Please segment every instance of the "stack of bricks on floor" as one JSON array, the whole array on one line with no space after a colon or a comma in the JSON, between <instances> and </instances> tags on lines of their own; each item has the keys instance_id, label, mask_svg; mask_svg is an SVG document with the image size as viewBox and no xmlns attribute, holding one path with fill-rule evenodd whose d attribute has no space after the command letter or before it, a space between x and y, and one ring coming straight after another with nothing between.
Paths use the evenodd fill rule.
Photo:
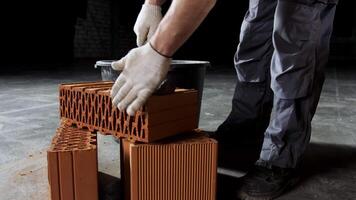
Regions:
<instances>
[{"instance_id":1,"label":"stack of bricks on floor","mask_svg":"<svg viewBox=\"0 0 356 200\"><path fill-rule=\"evenodd\" d=\"M196 90L186 89L176 89L175 93L151 96L144 106L132 117L112 106L110 92L113 82L90 82L86 83L80 83L60 84L59 93L61 125L57 130L48 153L48 174L51 200L98 200L98 175L96 133L115 136L121 140L121 168L125 200L174 200L178 199L191 200L215 200L217 163L217 142L209 138L197 130L198 124L198 95Z\"/></svg>"},{"instance_id":2,"label":"stack of bricks on floor","mask_svg":"<svg viewBox=\"0 0 356 200\"><path fill-rule=\"evenodd\" d=\"M82 199L92 200L97 199L98 193L97 189L98 185L97 173L98 169L97 160L97 147L96 134L89 131L72 127L65 118L61 123L60 127L57 129L56 134L47 153L48 165L48 176L50 187L51 200L59 200Z\"/></svg>"}]
</instances>

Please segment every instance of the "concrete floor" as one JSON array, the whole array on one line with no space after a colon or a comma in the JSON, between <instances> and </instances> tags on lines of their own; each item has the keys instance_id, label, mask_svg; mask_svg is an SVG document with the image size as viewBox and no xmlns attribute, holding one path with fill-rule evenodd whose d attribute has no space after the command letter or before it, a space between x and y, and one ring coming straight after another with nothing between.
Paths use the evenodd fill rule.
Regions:
<instances>
[{"instance_id":1,"label":"concrete floor","mask_svg":"<svg viewBox=\"0 0 356 200\"><path fill-rule=\"evenodd\" d=\"M48 198L46 163L46 150L58 124L58 84L65 82L100 80L99 72L92 70L90 65L87 69L22 72L15 74L0 74L0 200L29 199L41 200ZM312 142L308 149L303 167L303 177L300 184L279 199L291 200L322 199L326 200L345 199L356 199L356 68L328 68L327 73L327 78L318 109L313 122ZM207 74L202 107L200 127L206 130L214 130L225 118L229 112L232 95L234 91L235 74L232 70L217 70L211 71ZM112 199L118 195L119 159L118 145L114 142L110 136L99 136L99 164L101 187L101 199ZM230 193L229 189L234 186L235 177L241 176L244 172L234 169L218 169L223 174L220 184L223 188L223 193ZM239 165L237 159L235 165Z\"/></svg>"}]
</instances>

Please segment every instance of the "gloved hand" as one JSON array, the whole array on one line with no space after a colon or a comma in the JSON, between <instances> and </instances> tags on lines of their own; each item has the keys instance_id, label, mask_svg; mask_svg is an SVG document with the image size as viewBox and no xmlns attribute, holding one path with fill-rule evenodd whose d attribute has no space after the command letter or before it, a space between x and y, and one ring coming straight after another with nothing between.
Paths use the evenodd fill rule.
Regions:
<instances>
[{"instance_id":1,"label":"gloved hand","mask_svg":"<svg viewBox=\"0 0 356 200\"><path fill-rule=\"evenodd\" d=\"M115 70L123 70L114 84L111 91L112 102L113 106L116 106L122 111L126 110L129 115L134 116L135 112L141 107L166 77L171 61L171 59L161 55L152 48L151 44L148 43L143 46L131 50L125 57L118 61L112 63L112 68Z\"/></svg>"},{"instance_id":2,"label":"gloved hand","mask_svg":"<svg viewBox=\"0 0 356 200\"><path fill-rule=\"evenodd\" d=\"M145 44L145 42L149 40L155 32L159 24L162 19L161 7L156 5L148 4L150 3L145 3L142 7L135 24L134 27L134 31L137 37L137 46L141 46Z\"/></svg>"}]
</instances>

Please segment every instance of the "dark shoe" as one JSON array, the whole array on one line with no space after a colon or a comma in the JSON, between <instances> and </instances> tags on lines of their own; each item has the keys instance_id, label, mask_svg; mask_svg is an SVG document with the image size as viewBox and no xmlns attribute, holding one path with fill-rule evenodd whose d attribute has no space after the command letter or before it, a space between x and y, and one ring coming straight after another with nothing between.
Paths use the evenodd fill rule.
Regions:
<instances>
[{"instance_id":1,"label":"dark shoe","mask_svg":"<svg viewBox=\"0 0 356 200\"><path fill-rule=\"evenodd\" d=\"M237 192L237 197L242 200L271 200L277 198L287 190L296 185L298 181L299 177L294 169L287 169L271 166L273 167L268 167L256 165L255 164L254 168L243 177L241 186Z\"/></svg>"}]
</instances>

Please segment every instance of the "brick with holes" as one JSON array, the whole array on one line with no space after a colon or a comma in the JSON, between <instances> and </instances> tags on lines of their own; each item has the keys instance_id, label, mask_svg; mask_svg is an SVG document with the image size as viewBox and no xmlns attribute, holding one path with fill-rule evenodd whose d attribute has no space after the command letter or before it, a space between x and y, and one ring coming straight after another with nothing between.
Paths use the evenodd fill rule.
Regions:
<instances>
[{"instance_id":1,"label":"brick with holes","mask_svg":"<svg viewBox=\"0 0 356 200\"><path fill-rule=\"evenodd\" d=\"M56 134L52 140L51 146L47 152L48 174L48 178L50 189L50 196L52 200L98 200L98 176L97 153L97 149L96 134L89 131L70 126L67 120L62 120L60 127L57 129Z\"/></svg>"},{"instance_id":2,"label":"brick with holes","mask_svg":"<svg viewBox=\"0 0 356 200\"><path fill-rule=\"evenodd\" d=\"M177 89L174 93L165 95L154 95L149 98L145 105L133 117L129 116L124 112L112 107L110 93L113 82L89 82L87 83L77 83L61 84L59 88L60 114L61 118L65 118L80 128L85 127L92 131L96 130L103 134L111 134L119 138L124 137L137 141L148 143L184 132L198 128L198 94L196 90L182 89Z\"/></svg>"}]
</instances>

